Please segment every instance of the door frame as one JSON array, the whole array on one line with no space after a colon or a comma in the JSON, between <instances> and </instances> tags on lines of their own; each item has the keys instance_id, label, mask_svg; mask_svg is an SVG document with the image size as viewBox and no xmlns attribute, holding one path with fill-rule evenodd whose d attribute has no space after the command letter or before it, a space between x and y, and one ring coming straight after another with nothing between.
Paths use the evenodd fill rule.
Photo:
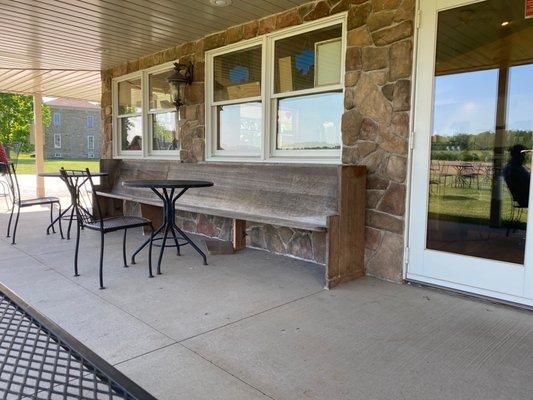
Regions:
<instances>
[{"instance_id":1,"label":"door frame","mask_svg":"<svg viewBox=\"0 0 533 400\"><path fill-rule=\"evenodd\" d=\"M406 214L404 267L403 272L405 281L415 281L524 305L533 306L533 261L530 256L533 252L533 240L527 237L523 266L519 265L446 252L444 257L453 263L446 263L448 274L457 262L456 269L464 273L464 268L459 265L473 259L469 267L470 277L459 283L445 278L446 270L439 276L437 267L428 274L422 254L429 253L444 254L435 250L427 250L425 244L427 229L427 216L428 202L427 187L417 187L428 176L431 145L430 138L424 136L425 127L432 126L433 112L434 78L437 30L437 16L440 11L485 1L487 0L417 0L415 20L416 26L414 38L413 52L411 128L409 142L409 155L408 184L406 200ZM502 264L510 272L505 278L505 282L500 282L501 274ZM422 190L424 194L425 207L420 207L422 200L417 200L415 195ZM495 280L502 284L503 290L499 290L489 283ZM533 212L528 214L527 225L533 227ZM533 205L533 190L530 190L530 201ZM415 214L414 209L424 210ZM479 287L471 283L477 280Z\"/></svg>"}]
</instances>

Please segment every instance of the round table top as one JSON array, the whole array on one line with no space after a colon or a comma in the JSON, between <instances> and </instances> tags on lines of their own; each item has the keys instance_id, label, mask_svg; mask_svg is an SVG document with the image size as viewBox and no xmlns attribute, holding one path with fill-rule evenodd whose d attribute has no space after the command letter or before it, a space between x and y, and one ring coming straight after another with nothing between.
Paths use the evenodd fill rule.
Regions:
<instances>
[{"instance_id":1,"label":"round table top","mask_svg":"<svg viewBox=\"0 0 533 400\"><path fill-rule=\"evenodd\" d=\"M168 188L192 188L209 187L214 185L213 183L208 181L188 180L132 180L130 181L124 181L122 185L127 187L142 188L164 189Z\"/></svg>"},{"instance_id":2,"label":"round table top","mask_svg":"<svg viewBox=\"0 0 533 400\"><path fill-rule=\"evenodd\" d=\"M38 176L43 177L54 177L61 178L62 176L60 172L54 173L56 172L46 172L42 173L39 173ZM109 175L109 173L105 172L91 172L91 177L104 177ZM69 175L78 176L86 176L86 174L79 173L79 174L73 173L69 172Z\"/></svg>"}]
</instances>

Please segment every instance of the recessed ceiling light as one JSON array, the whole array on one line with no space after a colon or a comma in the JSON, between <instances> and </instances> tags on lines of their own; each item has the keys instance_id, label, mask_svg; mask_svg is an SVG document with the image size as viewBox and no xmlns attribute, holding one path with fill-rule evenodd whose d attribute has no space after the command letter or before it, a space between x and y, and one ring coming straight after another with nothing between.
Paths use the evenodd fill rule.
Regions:
<instances>
[{"instance_id":1,"label":"recessed ceiling light","mask_svg":"<svg viewBox=\"0 0 533 400\"><path fill-rule=\"evenodd\" d=\"M505 21L501 23L502 28L503 27L508 25L511 23L509 21Z\"/></svg>"},{"instance_id":2,"label":"recessed ceiling light","mask_svg":"<svg viewBox=\"0 0 533 400\"><path fill-rule=\"evenodd\" d=\"M215 6L219 7L223 7L228 6L232 4L232 0L210 0L210 3Z\"/></svg>"}]
</instances>

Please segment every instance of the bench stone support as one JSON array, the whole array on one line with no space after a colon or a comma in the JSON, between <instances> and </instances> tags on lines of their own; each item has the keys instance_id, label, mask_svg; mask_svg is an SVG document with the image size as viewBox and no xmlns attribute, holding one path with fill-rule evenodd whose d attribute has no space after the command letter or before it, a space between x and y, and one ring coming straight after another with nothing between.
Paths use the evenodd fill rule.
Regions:
<instances>
[{"instance_id":1,"label":"bench stone support","mask_svg":"<svg viewBox=\"0 0 533 400\"><path fill-rule=\"evenodd\" d=\"M243 250L246 246L246 220L234 219L233 222L232 237L233 247L234 251L238 251Z\"/></svg>"}]
</instances>

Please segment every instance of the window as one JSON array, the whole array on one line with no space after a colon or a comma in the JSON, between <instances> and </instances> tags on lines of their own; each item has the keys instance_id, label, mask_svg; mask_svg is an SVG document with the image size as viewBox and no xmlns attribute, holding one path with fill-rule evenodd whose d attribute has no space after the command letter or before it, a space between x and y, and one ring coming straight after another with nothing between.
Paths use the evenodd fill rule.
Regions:
<instances>
[{"instance_id":1,"label":"window","mask_svg":"<svg viewBox=\"0 0 533 400\"><path fill-rule=\"evenodd\" d=\"M57 133L55 133L53 137L53 144L55 149L61 149L62 145L62 138L61 134Z\"/></svg>"},{"instance_id":2,"label":"window","mask_svg":"<svg viewBox=\"0 0 533 400\"><path fill-rule=\"evenodd\" d=\"M88 135L87 138L87 149L90 150L94 150L95 146L95 144L94 135Z\"/></svg>"},{"instance_id":3,"label":"window","mask_svg":"<svg viewBox=\"0 0 533 400\"><path fill-rule=\"evenodd\" d=\"M239 44L232 45L206 53L207 71L206 92L207 159L288 160L338 162L340 158L341 139L340 128L343 110L343 89L345 36L345 14L302 25Z\"/></svg>"},{"instance_id":4,"label":"window","mask_svg":"<svg viewBox=\"0 0 533 400\"><path fill-rule=\"evenodd\" d=\"M61 114L57 112L54 112L53 115L53 126L57 126L61 125Z\"/></svg>"},{"instance_id":5,"label":"window","mask_svg":"<svg viewBox=\"0 0 533 400\"><path fill-rule=\"evenodd\" d=\"M88 158L90 159L94 159L95 157L95 156L94 152L89 152L88 154Z\"/></svg>"},{"instance_id":6,"label":"window","mask_svg":"<svg viewBox=\"0 0 533 400\"><path fill-rule=\"evenodd\" d=\"M166 78L172 73L173 63L163 65L116 79L113 84L115 117L114 122L114 148L115 156L131 156L135 157L144 156L166 157L171 156L175 158L179 156L180 143L178 135L179 115L171 100L170 89Z\"/></svg>"},{"instance_id":7,"label":"window","mask_svg":"<svg viewBox=\"0 0 533 400\"><path fill-rule=\"evenodd\" d=\"M86 119L86 124L87 128L93 128L94 126L94 116L92 115L88 115Z\"/></svg>"},{"instance_id":8,"label":"window","mask_svg":"<svg viewBox=\"0 0 533 400\"><path fill-rule=\"evenodd\" d=\"M56 158L62 158L62 154L57 152L53 154L53 157Z\"/></svg>"}]
</instances>

